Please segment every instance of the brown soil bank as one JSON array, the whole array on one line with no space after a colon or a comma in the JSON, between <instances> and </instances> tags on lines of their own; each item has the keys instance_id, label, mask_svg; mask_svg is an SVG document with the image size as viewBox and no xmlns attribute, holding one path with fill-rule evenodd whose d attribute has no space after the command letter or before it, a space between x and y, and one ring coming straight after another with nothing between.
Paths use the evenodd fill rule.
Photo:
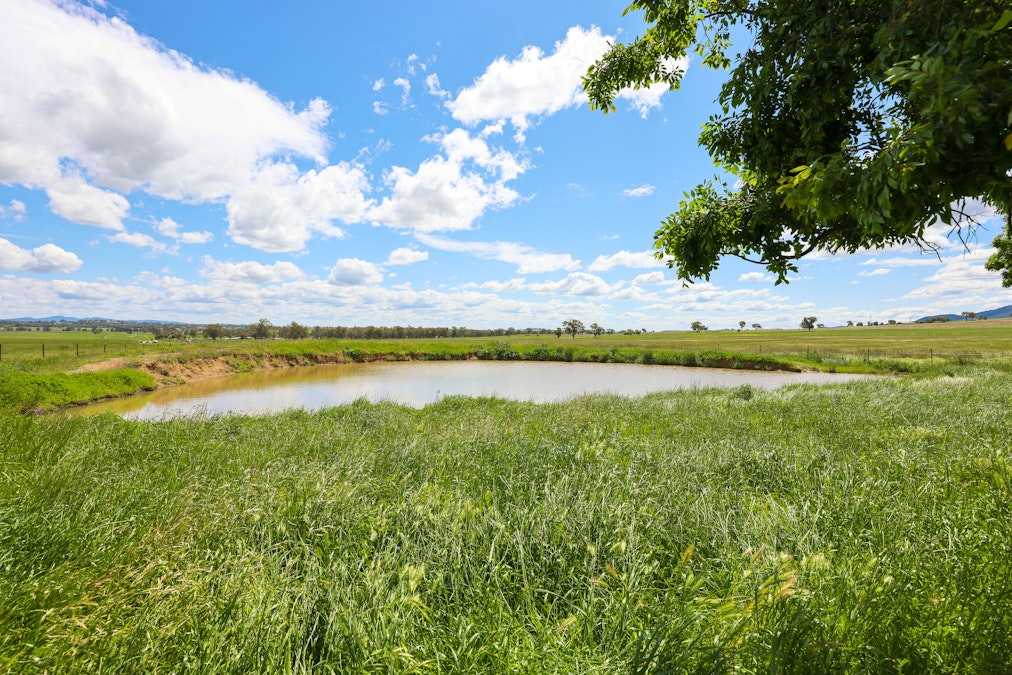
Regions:
<instances>
[{"instance_id":1,"label":"brown soil bank","mask_svg":"<svg viewBox=\"0 0 1012 675\"><path fill-rule=\"evenodd\" d=\"M131 367L151 375L160 387L186 383L237 373L271 369L328 364L405 360L428 360L425 354L410 356L400 353L357 353L353 355L342 352L333 353L289 355L251 354L225 354L213 356L186 358L170 355L159 355L139 364L119 358L82 366L74 372L84 372L117 368ZM772 370L797 372L801 369L793 365L768 361L757 361L725 358L711 359L699 356L688 363L667 365L679 365L746 370ZM590 354L588 360L594 362L612 361L606 354ZM480 358L471 352L455 357L461 360ZM429 357L445 360L448 356L440 354Z\"/></svg>"}]
</instances>

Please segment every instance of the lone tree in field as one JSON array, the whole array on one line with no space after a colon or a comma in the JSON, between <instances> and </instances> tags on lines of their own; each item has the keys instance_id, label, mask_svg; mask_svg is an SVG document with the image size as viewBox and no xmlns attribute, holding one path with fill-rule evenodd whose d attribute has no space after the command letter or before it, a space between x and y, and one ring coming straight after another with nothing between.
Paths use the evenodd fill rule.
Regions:
<instances>
[{"instance_id":1,"label":"lone tree in field","mask_svg":"<svg viewBox=\"0 0 1012 675\"><path fill-rule=\"evenodd\" d=\"M1007 222L985 267L1002 273L1003 285L1012 286L1012 9L1008 0L859 0L814 3L810 0L634 0L626 11L643 10L647 29L631 43L614 45L588 71L583 81L592 109L609 112L622 89L663 83L677 90L684 72L676 64L694 50L707 67L732 69L717 98L721 111L704 124L699 139L727 178L704 182L689 192L654 235L657 253L683 280L708 279L723 256L733 256L765 266L781 282L798 269L795 261L814 251L845 252L909 243L934 251L924 229L941 219L965 239L976 225L967 203L975 198L999 211ZM732 52L731 29L743 29L747 42Z\"/></svg>"},{"instance_id":2,"label":"lone tree in field","mask_svg":"<svg viewBox=\"0 0 1012 675\"><path fill-rule=\"evenodd\" d=\"M592 331L595 338L599 336L600 334L604 332L604 328L595 322L590 325L590 330Z\"/></svg>"},{"instance_id":3,"label":"lone tree in field","mask_svg":"<svg viewBox=\"0 0 1012 675\"><path fill-rule=\"evenodd\" d=\"M762 327L760 323L754 323L750 326L755 330L760 330Z\"/></svg>"},{"instance_id":4,"label":"lone tree in field","mask_svg":"<svg viewBox=\"0 0 1012 675\"><path fill-rule=\"evenodd\" d=\"M210 338L214 341L225 336L225 329L219 324L208 324L204 329L203 333L206 338Z\"/></svg>"},{"instance_id":5,"label":"lone tree in field","mask_svg":"<svg viewBox=\"0 0 1012 675\"><path fill-rule=\"evenodd\" d=\"M697 332L707 331L708 327L699 321L693 321L690 327L692 331Z\"/></svg>"},{"instance_id":6,"label":"lone tree in field","mask_svg":"<svg viewBox=\"0 0 1012 675\"><path fill-rule=\"evenodd\" d=\"M960 313L963 318L964 316L964 320L968 321L974 319L976 316L976 312L968 311L964 311Z\"/></svg>"},{"instance_id":7,"label":"lone tree in field","mask_svg":"<svg viewBox=\"0 0 1012 675\"><path fill-rule=\"evenodd\" d=\"M739 321L739 331L744 330L745 326L746 326L746 322L742 320L743 321Z\"/></svg>"},{"instance_id":8,"label":"lone tree in field","mask_svg":"<svg viewBox=\"0 0 1012 675\"><path fill-rule=\"evenodd\" d=\"M801 322L800 325L801 328L806 329L810 331L816 327L817 317L812 316L810 317L804 317Z\"/></svg>"},{"instance_id":9,"label":"lone tree in field","mask_svg":"<svg viewBox=\"0 0 1012 675\"><path fill-rule=\"evenodd\" d=\"M249 327L249 332L250 336L256 339L267 339L273 337L274 331L274 326L268 319L262 318L257 323L253 324Z\"/></svg>"},{"instance_id":10,"label":"lone tree in field","mask_svg":"<svg viewBox=\"0 0 1012 675\"><path fill-rule=\"evenodd\" d=\"M583 322L577 319L571 319L563 322L563 329L569 334L571 334L574 339L578 333L584 332L585 328Z\"/></svg>"}]
</instances>

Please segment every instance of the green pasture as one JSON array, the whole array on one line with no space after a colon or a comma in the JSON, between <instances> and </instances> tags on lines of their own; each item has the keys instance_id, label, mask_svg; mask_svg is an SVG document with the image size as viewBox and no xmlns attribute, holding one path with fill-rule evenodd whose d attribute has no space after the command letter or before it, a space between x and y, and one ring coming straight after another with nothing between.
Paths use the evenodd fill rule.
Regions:
<instances>
[{"instance_id":1,"label":"green pasture","mask_svg":"<svg viewBox=\"0 0 1012 675\"><path fill-rule=\"evenodd\" d=\"M748 389L682 391L639 399L596 397L549 405L451 397L421 410L363 402L313 413L297 411L259 418L221 417L130 423L111 415L81 418L0 413L0 673L86 673L998 673L1012 670L1012 472L1010 468L1012 369L1006 360L948 365L933 375L759 391Z\"/></svg>"}]
</instances>

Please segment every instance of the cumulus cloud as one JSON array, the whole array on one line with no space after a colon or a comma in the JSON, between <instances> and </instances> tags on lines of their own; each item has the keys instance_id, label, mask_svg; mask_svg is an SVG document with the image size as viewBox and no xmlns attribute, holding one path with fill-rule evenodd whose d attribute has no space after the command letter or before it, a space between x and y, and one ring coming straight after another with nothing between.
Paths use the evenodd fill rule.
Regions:
<instances>
[{"instance_id":1,"label":"cumulus cloud","mask_svg":"<svg viewBox=\"0 0 1012 675\"><path fill-rule=\"evenodd\" d=\"M492 290L496 292L516 292L524 289L526 285L525 279L521 278L515 278L504 282L502 281L491 281L482 283L480 287Z\"/></svg>"},{"instance_id":2,"label":"cumulus cloud","mask_svg":"<svg viewBox=\"0 0 1012 675\"><path fill-rule=\"evenodd\" d=\"M149 248L153 251L160 253L165 252L168 248L165 244L146 234L140 233L131 233L123 231L107 237L110 242L123 243L140 248Z\"/></svg>"},{"instance_id":3,"label":"cumulus cloud","mask_svg":"<svg viewBox=\"0 0 1012 675\"><path fill-rule=\"evenodd\" d=\"M18 272L41 273L67 273L75 271L80 268L83 262L76 254L65 250L53 244L46 244L31 250L20 248L6 239L0 238L0 269Z\"/></svg>"},{"instance_id":4,"label":"cumulus cloud","mask_svg":"<svg viewBox=\"0 0 1012 675\"><path fill-rule=\"evenodd\" d=\"M547 295L588 296L602 296L617 288L610 286L597 276L581 272L575 272L560 280L556 281L529 285L530 290L535 293Z\"/></svg>"},{"instance_id":5,"label":"cumulus cloud","mask_svg":"<svg viewBox=\"0 0 1012 675\"><path fill-rule=\"evenodd\" d=\"M218 261L209 256L205 256L203 269L201 275L213 281L233 283L266 284L275 283L304 278L303 272L294 263L279 261L270 265L266 265L252 261L247 261L236 263Z\"/></svg>"},{"instance_id":6,"label":"cumulus cloud","mask_svg":"<svg viewBox=\"0 0 1012 675\"><path fill-rule=\"evenodd\" d=\"M0 90L4 92L4 122L0 127L0 182L46 191L53 212L75 222L120 231L131 206L124 196L136 190L164 199L195 203L224 202L229 206L230 232L238 242L272 251L299 247L328 220L354 218L361 213L362 194L342 195L357 206L338 207L320 192L361 189L360 168L342 165L303 174L278 158L303 156L323 167L329 143L322 130L332 110L324 100L314 99L301 112L269 95L254 83L223 71L205 68L136 31L119 18L111 18L84 4L47 0L25 0L6 7L0 33ZM250 203L269 207L279 218L271 234ZM267 187L263 201L251 196Z\"/></svg>"},{"instance_id":7,"label":"cumulus cloud","mask_svg":"<svg viewBox=\"0 0 1012 675\"><path fill-rule=\"evenodd\" d=\"M761 282L766 282L773 281L773 276L760 272L756 271L741 274L738 279L738 282L742 283Z\"/></svg>"},{"instance_id":8,"label":"cumulus cloud","mask_svg":"<svg viewBox=\"0 0 1012 675\"><path fill-rule=\"evenodd\" d=\"M202 244L207 243L213 240L213 234L207 231L199 232L185 232L180 230L181 225L170 218L166 217L155 223L155 229L161 234L169 237L183 244Z\"/></svg>"},{"instance_id":9,"label":"cumulus cloud","mask_svg":"<svg viewBox=\"0 0 1012 675\"><path fill-rule=\"evenodd\" d=\"M859 276L865 277L869 277L880 276L890 273L891 270L887 268L879 268L872 270L863 270L859 272Z\"/></svg>"},{"instance_id":10,"label":"cumulus cloud","mask_svg":"<svg viewBox=\"0 0 1012 675\"><path fill-rule=\"evenodd\" d=\"M634 252L623 250L609 256L600 255L589 265L588 270L594 272L600 272L607 271L615 267L625 267L637 269L644 269L664 266L663 262L656 259L652 251Z\"/></svg>"},{"instance_id":11,"label":"cumulus cloud","mask_svg":"<svg viewBox=\"0 0 1012 675\"><path fill-rule=\"evenodd\" d=\"M468 125L503 119L509 120L518 131L520 138L530 125L529 117L553 114L567 108L583 104L588 100L580 82L587 69L608 49L613 37L602 35L597 26L587 30L577 26L569 29L564 39L555 43L554 50L549 56L536 46L525 47L518 58L512 60L502 57L493 62L471 87L463 89L456 98L446 104L454 118ZM645 88L623 90L618 97L627 101L644 117L651 108L659 107L661 98L670 88L662 83ZM666 69L685 72L688 62L684 60L665 62Z\"/></svg>"},{"instance_id":12,"label":"cumulus cloud","mask_svg":"<svg viewBox=\"0 0 1012 675\"><path fill-rule=\"evenodd\" d=\"M18 222L23 221L27 211L25 203L19 200L12 199L8 207L0 205L0 218L10 218Z\"/></svg>"},{"instance_id":13,"label":"cumulus cloud","mask_svg":"<svg viewBox=\"0 0 1012 675\"><path fill-rule=\"evenodd\" d=\"M972 253L947 258L937 271L924 279L924 285L904 295L902 299L956 299L960 302L969 302L968 298L979 298L981 302L1007 303L1012 301L1012 289L1001 286L1001 278L999 274L985 269L984 264L990 255L995 254L995 248L977 249Z\"/></svg>"},{"instance_id":14,"label":"cumulus cloud","mask_svg":"<svg viewBox=\"0 0 1012 675\"><path fill-rule=\"evenodd\" d=\"M427 139L440 145L441 154L424 161L415 172L403 167L393 167L385 178L391 194L369 212L369 218L394 228L407 228L420 232L430 232L468 229L487 209L507 207L519 199L519 194L505 184L527 170L527 165L505 150L491 148L483 139L471 137L463 128Z\"/></svg>"},{"instance_id":15,"label":"cumulus cloud","mask_svg":"<svg viewBox=\"0 0 1012 675\"><path fill-rule=\"evenodd\" d=\"M656 188L650 184L644 184L644 185L634 188L624 190L622 194L628 197L636 198L649 196L653 194Z\"/></svg>"},{"instance_id":16,"label":"cumulus cloud","mask_svg":"<svg viewBox=\"0 0 1012 675\"><path fill-rule=\"evenodd\" d=\"M581 86L581 79L590 65L606 51L610 40L596 26L587 31L580 27L569 28L564 40L556 43L554 52L546 56L542 50L533 46L526 47L517 59L512 60L502 57L493 62L471 87L463 89L447 106L455 119L469 125L506 118L522 133L529 125L528 117L536 115L551 114L587 101Z\"/></svg>"},{"instance_id":17,"label":"cumulus cloud","mask_svg":"<svg viewBox=\"0 0 1012 675\"><path fill-rule=\"evenodd\" d=\"M632 284L643 285L654 285L664 283L665 279L663 272L657 271L636 276L633 280Z\"/></svg>"},{"instance_id":18,"label":"cumulus cloud","mask_svg":"<svg viewBox=\"0 0 1012 675\"><path fill-rule=\"evenodd\" d=\"M519 274L543 273L560 270L572 271L579 268L580 264L578 260L574 260L570 254L557 254L542 252L528 246L512 242L464 242L423 234L416 234L416 238L423 244L439 250L462 253L485 259L492 259L517 265Z\"/></svg>"},{"instance_id":19,"label":"cumulus cloud","mask_svg":"<svg viewBox=\"0 0 1012 675\"><path fill-rule=\"evenodd\" d=\"M46 186L46 191L50 199L50 207L53 212L67 220L81 224L116 230L124 229L122 221L129 211L129 202L120 194L90 185L80 174L71 174L58 177Z\"/></svg>"},{"instance_id":20,"label":"cumulus cloud","mask_svg":"<svg viewBox=\"0 0 1012 675\"><path fill-rule=\"evenodd\" d=\"M238 243L273 252L287 252L301 250L314 233L341 238L345 233L331 221L357 222L364 219L372 202L364 197L369 187L364 168L358 165L342 162L318 171L314 169L301 174L295 165L288 163L274 163L263 167L229 202L226 209L229 223L228 234Z\"/></svg>"},{"instance_id":21,"label":"cumulus cloud","mask_svg":"<svg viewBox=\"0 0 1012 675\"><path fill-rule=\"evenodd\" d=\"M331 271L329 278L330 283L341 286L354 286L378 284L382 281L383 275L375 264L356 258L345 258L337 261Z\"/></svg>"},{"instance_id":22,"label":"cumulus cloud","mask_svg":"<svg viewBox=\"0 0 1012 675\"><path fill-rule=\"evenodd\" d=\"M407 265L426 260L428 259L429 255L427 251L420 251L408 248L398 248L391 252L388 258L384 264L389 265Z\"/></svg>"},{"instance_id":23,"label":"cumulus cloud","mask_svg":"<svg viewBox=\"0 0 1012 675\"><path fill-rule=\"evenodd\" d=\"M670 90L669 86L663 83L656 83L647 87L636 89L625 89L619 92L617 98L625 100L639 113L641 117L646 118L652 109L660 107L662 97ZM683 74L688 70L688 59L666 59L663 64L666 72L671 73L677 72Z\"/></svg>"}]
</instances>

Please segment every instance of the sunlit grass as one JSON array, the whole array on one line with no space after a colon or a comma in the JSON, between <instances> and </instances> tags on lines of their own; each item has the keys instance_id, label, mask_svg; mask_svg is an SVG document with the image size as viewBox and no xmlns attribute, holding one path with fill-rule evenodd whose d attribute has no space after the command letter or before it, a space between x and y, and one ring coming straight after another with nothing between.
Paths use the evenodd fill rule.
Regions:
<instances>
[{"instance_id":1,"label":"sunlit grass","mask_svg":"<svg viewBox=\"0 0 1012 675\"><path fill-rule=\"evenodd\" d=\"M741 389L685 391L633 400L602 396L549 405L449 397L422 410L361 402L315 413L297 411L260 418L223 417L144 423L117 419L0 415L0 670L12 672L643 672L1003 672L1012 667L1012 569L1008 451L1012 381L1007 365L953 366L952 376L794 387L768 392Z\"/></svg>"}]
</instances>

